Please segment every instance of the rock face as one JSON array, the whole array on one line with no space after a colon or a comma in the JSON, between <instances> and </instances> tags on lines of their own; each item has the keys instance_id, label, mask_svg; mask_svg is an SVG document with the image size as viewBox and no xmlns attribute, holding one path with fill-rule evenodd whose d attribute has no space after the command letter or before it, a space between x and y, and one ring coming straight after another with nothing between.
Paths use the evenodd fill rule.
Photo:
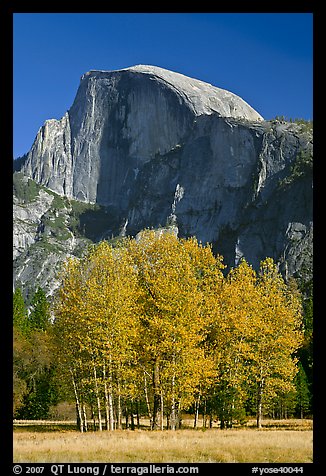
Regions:
<instances>
[{"instance_id":1,"label":"rock face","mask_svg":"<svg viewBox=\"0 0 326 476\"><path fill-rule=\"evenodd\" d=\"M262 120L261 116L241 99L233 94L200 81L160 68L140 65L123 70L109 72L101 71L91 71L82 76L76 98L71 108L60 121L52 119L47 121L40 130L29 154L23 170L27 175L58 193L86 201L126 208L128 203L128 195L135 182L139 170L157 155L164 155L180 144L185 142L192 132L196 118L205 115L215 114L219 117L240 117L250 120Z\"/></svg>"},{"instance_id":2,"label":"rock face","mask_svg":"<svg viewBox=\"0 0 326 476\"><path fill-rule=\"evenodd\" d=\"M70 255L78 255L83 247L92 242L78 233L78 215L87 209L87 205L82 204L82 209L78 210L73 201L61 197L49 190L37 184L33 181L20 173L15 173L13 182L14 188L13 219L13 253L14 263L13 267L14 287L20 286L28 298L33 295L37 287L41 286L50 296L59 284L58 277L58 272L63 261Z\"/></svg>"},{"instance_id":3,"label":"rock face","mask_svg":"<svg viewBox=\"0 0 326 476\"><path fill-rule=\"evenodd\" d=\"M100 237L122 234L136 235L142 228L163 226L167 223L177 225L181 236L195 235L200 241L213 243L214 249L225 257L226 263L232 266L243 256L256 267L261 259L270 256L279 262L285 275L301 274L303 269L311 269L312 243L312 130L302 124L266 121L244 101L236 95L198 80L153 66L140 65L116 71L91 71L83 75L74 103L61 120L50 119L41 127L21 170L23 174L62 196L100 205L105 210L107 221L105 233Z\"/></svg>"}]
</instances>

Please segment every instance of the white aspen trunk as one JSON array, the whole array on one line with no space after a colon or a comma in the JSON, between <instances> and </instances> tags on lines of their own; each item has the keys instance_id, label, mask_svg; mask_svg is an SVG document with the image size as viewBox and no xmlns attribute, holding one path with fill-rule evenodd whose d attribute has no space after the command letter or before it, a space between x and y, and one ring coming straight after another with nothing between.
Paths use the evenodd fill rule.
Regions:
<instances>
[{"instance_id":1,"label":"white aspen trunk","mask_svg":"<svg viewBox=\"0 0 326 476\"><path fill-rule=\"evenodd\" d=\"M170 427L171 425L171 430L176 430L177 422L177 413L175 395L175 371L173 368L173 372L171 384L172 390L171 388L172 393L171 406L171 420ZM173 354L173 364L175 368L175 363L176 359L175 354Z\"/></svg>"},{"instance_id":2,"label":"white aspen trunk","mask_svg":"<svg viewBox=\"0 0 326 476\"><path fill-rule=\"evenodd\" d=\"M146 373L144 370L144 388L145 398L147 409L148 415L150 422L150 428L152 428L152 415L149 401L147 385Z\"/></svg>"},{"instance_id":3,"label":"white aspen trunk","mask_svg":"<svg viewBox=\"0 0 326 476\"><path fill-rule=\"evenodd\" d=\"M97 404L98 416L99 427L99 431L102 431L102 424L101 409L101 405L98 388L97 376L95 364L93 368L94 373L95 387L96 400Z\"/></svg>"},{"instance_id":4,"label":"white aspen trunk","mask_svg":"<svg viewBox=\"0 0 326 476\"><path fill-rule=\"evenodd\" d=\"M106 430L108 431L110 430L110 426L109 419L110 421L109 408L109 400L107 386L105 370L105 364L103 367L104 391L105 409L105 416Z\"/></svg>"},{"instance_id":5,"label":"white aspen trunk","mask_svg":"<svg viewBox=\"0 0 326 476\"><path fill-rule=\"evenodd\" d=\"M182 406L181 405L182 400L180 397L180 399L177 403L177 410L176 417L177 415L176 428L179 429L180 429L182 424L181 411Z\"/></svg>"},{"instance_id":6,"label":"white aspen trunk","mask_svg":"<svg viewBox=\"0 0 326 476\"><path fill-rule=\"evenodd\" d=\"M87 417L86 409L86 406L83 402L82 408L83 416L83 424L85 432L89 431L88 430Z\"/></svg>"},{"instance_id":7,"label":"white aspen trunk","mask_svg":"<svg viewBox=\"0 0 326 476\"><path fill-rule=\"evenodd\" d=\"M174 392L175 380L175 375L173 375L172 378L172 392L171 409L170 426L171 430L175 431L176 429L176 405Z\"/></svg>"},{"instance_id":8,"label":"white aspen trunk","mask_svg":"<svg viewBox=\"0 0 326 476\"><path fill-rule=\"evenodd\" d=\"M257 400L257 419L256 417L257 423L257 428L261 428L262 426L262 401L264 382L264 378L262 378L258 385Z\"/></svg>"},{"instance_id":9,"label":"white aspen trunk","mask_svg":"<svg viewBox=\"0 0 326 476\"><path fill-rule=\"evenodd\" d=\"M105 422L106 430L109 431L110 431L110 422L109 409L109 405L107 389L106 382L104 386L105 396Z\"/></svg>"},{"instance_id":10,"label":"white aspen trunk","mask_svg":"<svg viewBox=\"0 0 326 476\"><path fill-rule=\"evenodd\" d=\"M197 428L197 424L199 417L199 411L200 399L200 395L198 395L198 397L195 401L195 407L194 424L194 428Z\"/></svg>"},{"instance_id":11,"label":"white aspen trunk","mask_svg":"<svg viewBox=\"0 0 326 476\"><path fill-rule=\"evenodd\" d=\"M157 429L159 425L157 419L158 421L158 413L160 402L160 384L159 373L160 369L159 365L159 361L158 358L155 362L153 370L153 391L154 395L152 419L152 430L156 430Z\"/></svg>"},{"instance_id":12,"label":"white aspen trunk","mask_svg":"<svg viewBox=\"0 0 326 476\"><path fill-rule=\"evenodd\" d=\"M171 411L170 420L170 429L174 431L176 430L176 420L175 405L175 401L173 397L172 399Z\"/></svg>"},{"instance_id":13,"label":"white aspen trunk","mask_svg":"<svg viewBox=\"0 0 326 476\"><path fill-rule=\"evenodd\" d=\"M98 416L99 427L99 431L102 431L103 427L102 429L102 423L101 408L100 399L101 398L97 397Z\"/></svg>"},{"instance_id":14,"label":"white aspen trunk","mask_svg":"<svg viewBox=\"0 0 326 476\"><path fill-rule=\"evenodd\" d=\"M117 427L120 431L122 428L122 415L121 400L120 381L118 378L118 389L117 408Z\"/></svg>"},{"instance_id":15,"label":"white aspen trunk","mask_svg":"<svg viewBox=\"0 0 326 476\"><path fill-rule=\"evenodd\" d=\"M77 427L78 425L80 431L83 432L83 420L82 411L79 399L77 387L73 372L71 368L70 367L70 372L71 374L74 392L75 398L76 407L77 421Z\"/></svg>"},{"instance_id":16,"label":"white aspen trunk","mask_svg":"<svg viewBox=\"0 0 326 476\"><path fill-rule=\"evenodd\" d=\"M109 417L110 431L114 431L114 415L113 400L112 375L112 362L111 357L110 355L109 364L109 390L108 397L109 413Z\"/></svg>"},{"instance_id":17,"label":"white aspen trunk","mask_svg":"<svg viewBox=\"0 0 326 476\"><path fill-rule=\"evenodd\" d=\"M160 411L160 428L162 432L164 429L164 404L163 393L161 390L161 394Z\"/></svg>"},{"instance_id":18,"label":"white aspen trunk","mask_svg":"<svg viewBox=\"0 0 326 476\"><path fill-rule=\"evenodd\" d=\"M232 428L233 426L233 418L235 407L235 399L236 398L232 397L231 410L230 414L229 427Z\"/></svg>"},{"instance_id":19,"label":"white aspen trunk","mask_svg":"<svg viewBox=\"0 0 326 476\"><path fill-rule=\"evenodd\" d=\"M110 391L108 396L109 398L109 417L110 431L113 431L114 429L114 415L113 400L112 391Z\"/></svg>"}]
</instances>

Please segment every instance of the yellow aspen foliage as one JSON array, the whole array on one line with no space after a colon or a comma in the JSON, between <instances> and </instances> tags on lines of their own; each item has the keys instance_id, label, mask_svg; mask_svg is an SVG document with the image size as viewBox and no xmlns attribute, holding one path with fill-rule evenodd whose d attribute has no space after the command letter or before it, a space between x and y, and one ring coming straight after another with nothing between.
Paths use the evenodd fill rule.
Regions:
<instances>
[{"instance_id":1,"label":"yellow aspen foliage","mask_svg":"<svg viewBox=\"0 0 326 476\"><path fill-rule=\"evenodd\" d=\"M91 389L99 416L101 412L101 400L104 395L108 429L113 429L113 416L112 403L114 387L123 372L123 382L126 382L126 365L130 373L130 362L134 361L135 354L132 345L132 341L137 334L137 313L135 309L137 298L137 283L133 266L124 247L113 249L107 242L103 242L98 245L90 248L82 260L73 259L67 261L63 272L63 278L55 308L55 330L58 342L64 345L63 360L68 364L70 371L74 376L76 387L78 380L79 389L83 393L85 389ZM119 386L119 392L123 391L122 382Z\"/></svg>"},{"instance_id":2,"label":"yellow aspen foliage","mask_svg":"<svg viewBox=\"0 0 326 476\"><path fill-rule=\"evenodd\" d=\"M76 403L77 417L81 431L87 429L86 407L90 408L100 430L104 428L102 420L104 414L106 430L121 429L123 408L130 406L133 415L134 402L142 401L146 406L152 429L163 428L163 417L167 417L167 426L173 429L178 428L181 411L195 405L197 414L200 403L205 401L221 421L221 427L232 425L234 420L239 420L246 401L256 399L257 425L261 424L263 405L278 392L290 391L296 371L296 353L302 342L300 295L293 286L287 286L272 259L265 259L257 273L244 259L224 277L222 256L214 256L210 245L203 245L194 238L180 240L169 230L145 230L134 239L126 238L117 246L113 247L105 241L90 247L82 258L69 258L65 264L60 277L61 285L55 298L53 335L62 374L69 377Z\"/></svg>"},{"instance_id":3,"label":"yellow aspen foliage","mask_svg":"<svg viewBox=\"0 0 326 476\"><path fill-rule=\"evenodd\" d=\"M246 261L242 260L237 268L231 269L223 283L218 303L209 335L210 348L215 361L216 370L215 395L214 406L221 423L221 428L233 425L233 420L238 418L247 394L247 387L248 369L246 360L248 352L252 321L257 313L258 295L256 284L256 273Z\"/></svg>"},{"instance_id":4,"label":"yellow aspen foliage","mask_svg":"<svg viewBox=\"0 0 326 476\"><path fill-rule=\"evenodd\" d=\"M301 307L298 293L293 293L285 283L272 259L269 258L262 262L258 273L243 259L236 268L231 270L224 281L215 320L209 337L217 371L215 391L216 395L216 410L219 415L222 425L227 424L232 426L232 420L250 394L255 394L257 413L257 426L261 425L263 402L274 396L277 391L293 390L292 382L297 370L295 354L302 342L301 317Z\"/></svg>"},{"instance_id":5,"label":"yellow aspen foliage","mask_svg":"<svg viewBox=\"0 0 326 476\"><path fill-rule=\"evenodd\" d=\"M257 287L259 294L259 307L256 318L252 325L252 333L250 341L250 350L249 355L251 379L257 384L257 426L261 427L262 409L265 398L275 396L276 392L293 390L293 379L297 372L297 364L296 352L301 346L303 341L301 301L297 292L287 286L277 269L276 265L270 257L261 262Z\"/></svg>"},{"instance_id":6,"label":"yellow aspen foliage","mask_svg":"<svg viewBox=\"0 0 326 476\"><path fill-rule=\"evenodd\" d=\"M215 287L222 281L221 262L213 256L211 248L198 245L195 239L180 240L172 233L162 233L148 230L143 232L138 242L131 242L130 250L137 268L142 294L140 300L140 313L143 330L140 346L143 360L147 363L149 371L153 376L154 386L153 390L154 396L153 421L154 426L159 404L158 400L161 395L171 414L171 427L175 428L178 412L192 403L199 388L205 381L207 375L212 376L212 366L202 344L207 332L209 314L205 309L205 302L210 294L207 290L212 281Z\"/></svg>"}]
</instances>

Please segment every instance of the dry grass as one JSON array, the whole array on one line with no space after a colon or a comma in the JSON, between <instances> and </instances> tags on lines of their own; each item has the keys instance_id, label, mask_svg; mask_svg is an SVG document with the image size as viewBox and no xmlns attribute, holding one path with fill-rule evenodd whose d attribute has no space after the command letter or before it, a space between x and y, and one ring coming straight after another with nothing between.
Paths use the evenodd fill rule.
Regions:
<instances>
[{"instance_id":1,"label":"dry grass","mask_svg":"<svg viewBox=\"0 0 326 476\"><path fill-rule=\"evenodd\" d=\"M31 431L26 428L14 431L14 461L38 463L43 462L65 463L72 462L140 462L162 463L171 462L187 463L204 462L247 462L306 463L312 462L312 433L311 424L299 420L289 426L289 421L279 422L278 428L267 422L265 428L258 430L250 427L239 429L219 430L215 428L206 431L185 429L177 431L152 432L145 430L138 430L134 431L126 430L111 432L90 432L82 434L74 430L54 431Z\"/></svg>"}]
</instances>

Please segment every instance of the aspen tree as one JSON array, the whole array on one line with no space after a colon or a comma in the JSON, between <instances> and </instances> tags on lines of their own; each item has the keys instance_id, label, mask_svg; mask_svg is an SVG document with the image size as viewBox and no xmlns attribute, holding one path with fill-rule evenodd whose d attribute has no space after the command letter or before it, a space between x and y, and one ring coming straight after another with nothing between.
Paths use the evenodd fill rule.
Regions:
<instances>
[{"instance_id":1,"label":"aspen tree","mask_svg":"<svg viewBox=\"0 0 326 476\"><path fill-rule=\"evenodd\" d=\"M233 420L241 414L243 404L246 398L246 386L247 374L246 355L248 344L248 337L251 331L251 323L256 313L257 300L256 279L255 271L243 259L237 268L231 269L224 281L210 336L211 347L215 360L217 375L215 390L216 411L220 421L221 428L233 425Z\"/></svg>"},{"instance_id":2,"label":"aspen tree","mask_svg":"<svg viewBox=\"0 0 326 476\"><path fill-rule=\"evenodd\" d=\"M205 314L203 310L203 291L200 284L200 272L204 273L205 266L209 269L208 256L212 264L217 265L211 252L201 251L195 241L179 240L171 233L159 233L152 231L145 231L138 242L132 242L130 250L137 268L139 281L142 291L140 302L142 330L141 353L152 376L153 408L151 412L153 429L159 428L158 415L163 401L169 415L171 429L176 429L179 425L180 409L189 407L199 386L203 383L203 369L211 369L206 363L204 350L201 346L205 336Z\"/></svg>"},{"instance_id":3,"label":"aspen tree","mask_svg":"<svg viewBox=\"0 0 326 476\"><path fill-rule=\"evenodd\" d=\"M252 321L247 357L250 363L250 378L256 388L257 428L261 427L264 399L270 398L276 395L277 391L284 392L294 390L293 380L297 372L297 358L295 354L303 342L301 301L297 292L287 286L277 269L276 265L270 257L261 262L257 286L259 300L255 317Z\"/></svg>"},{"instance_id":4,"label":"aspen tree","mask_svg":"<svg viewBox=\"0 0 326 476\"><path fill-rule=\"evenodd\" d=\"M84 351L84 343L83 343L85 331L84 321L85 305L83 298L84 293L82 275L82 262L75 258L69 258L64 265L60 276L62 283L58 291L53 307L55 318L53 329L54 340L57 351L58 364L71 380L76 404L76 414L78 426L81 432L84 428L82 410L82 392L86 370L89 361L89 357Z\"/></svg>"},{"instance_id":5,"label":"aspen tree","mask_svg":"<svg viewBox=\"0 0 326 476\"><path fill-rule=\"evenodd\" d=\"M71 260L67 263L62 286L60 290L56 311L56 328L64 343L72 343L67 359L74 368L74 362L81 362L82 374L81 385L85 388L92 388L91 392L96 401L99 429L102 430L102 411L104 402L106 426L107 430L113 430L115 426L114 407L114 393L120 392L117 396L119 402L123 382L126 382L126 376L130 371L129 367L134 358L132 341L137 333L137 314L135 310L135 303L137 299L137 283L133 266L124 247L113 249L106 241L90 248L81 261ZM74 389L79 387L74 382Z\"/></svg>"},{"instance_id":6,"label":"aspen tree","mask_svg":"<svg viewBox=\"0 0 326 476\"><path fill-rule=\"evenodd\" d=\"M122 427L122 413L124 408L127 427L130 414L132 429L134 425L133 415L140 399L144 399L152 429L163 429L163 416L167 416L167 427L177 429L180 425L181 410L190 408L195 403L196 424L201 403L211 422L214 405L222 427L228 426L241 417L245 402L255 393L257 412L257 426L261 425L263 404L293 389L292 382L296 372L296 352L302 341L300 300L298 293L284 282L271 258L262 262L259 274L243 259L224 279L222 257L214 257L210 246L198 244L194 238L180 240L171 232L145 230L137 239L126 239L114 249L105 241L89 248L82 259L69 259L63 269L61 286L56 297L54 332L59 361L64 372L70 376L76 403L77 420L81 431L87 430L86 404L90 406L93 418L96 410L99 429L103 429L102 414L104 410L107 431Z\"/></svg>"}]
</instances>

